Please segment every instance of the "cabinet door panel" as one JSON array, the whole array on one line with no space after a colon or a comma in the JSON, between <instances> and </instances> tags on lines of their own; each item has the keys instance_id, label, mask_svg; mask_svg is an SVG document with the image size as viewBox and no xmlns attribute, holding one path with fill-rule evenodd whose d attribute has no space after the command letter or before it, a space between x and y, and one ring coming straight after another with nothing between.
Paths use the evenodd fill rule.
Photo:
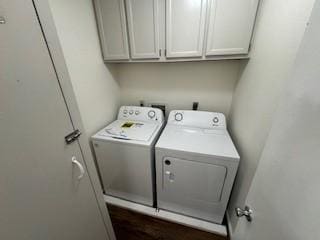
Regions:
<instances>
[{"instance_id":1,"label":"cabinet door panel","mask_svg":"<svg viewBox=\"0 0 320 240\"><path fill-rule=\"evenodd\" d=\"M128 25L130 45L131 57L134 59L160 58L159 49L159 19L158 0L126 0L127 14Z\"/></svg>"},{"instance_id":2,"label":"cabinet door panel","mask_svg":"<svg viewBox=\"0 0 320 240\"><path fill-rule=\"evenodd\" d=\"M242 1L236 0L210 0L209 13L208 36L206 51L206 56L216 55L247 54L248 52L250 42L256 13L258 4L258 0L246 0Z\"/></svg>"},{"instance_id":3,"label":"cabinet door panel","mask_svg":"<svg viewBox=\"0 0 320 240\"><path fill-rule=\"evenodd\" d=\"M206 9L207 1L205 0L166 0L166 38L167 56L168 58L181 57L201 57L202 55L205 24Z\"/></svg>"},{"instance_id":4,"label":"cabinet door panel","mask_svg":"<svg viewBox=\"0 0 320 240\"><path fill-rule=\"evenodd\" d=\"M101 42L103 51L104 59L107 60L122 60L129 59L129 57L127 31L125 12L124 4L124 0L95 0L96 11L97 15L97 19L99 27Z\"/></svg>"},{"instance_id":5,"label":"cabinet door panel","mask_svg":"<svg viewBox=\"0 0 320 240\"><path fill-rule=\"evenodd\" d=\"M56 74L32 1L8 0L0 0L0 12L6 19L6 23L0 25L0 87L1 91L0 98L0 239L10 239L28 240L33 239L58 240L86 240L90 239L101 240L109 239L97 200L79 145L75 142L67 146L64 139L66 135L74 130L66 104ZM85 171L82 178L78 179L80 171L71 161L74 155L83 166Z\"/></svg>"}]
</instances>

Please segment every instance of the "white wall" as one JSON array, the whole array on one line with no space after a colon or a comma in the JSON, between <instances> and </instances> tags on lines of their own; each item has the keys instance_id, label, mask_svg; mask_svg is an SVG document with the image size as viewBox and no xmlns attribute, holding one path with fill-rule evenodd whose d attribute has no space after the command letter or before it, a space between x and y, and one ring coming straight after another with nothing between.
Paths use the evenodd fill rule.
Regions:
<instances>
[{"instance_id":1,"label":"white wall","mask_svg":"<svg viewBox=\"0 0 320 240\"><path fill-rule=\"evenodd\" d=\"M294 67L285 83L289 82L284 94L281 94L281 99L274 118L270 132L268 137L252 184L246 202L254 211L255 215L252 223L248 223L245 219L239 220L233 240L269 240L273 239L284 240L320 239L319 217L320 187L319 189L320 176L319 172L320 166L319 156L320 130L319 124L320 114L320 96L319 92L320 86L320 44L320 0L317 0L314 6L312 15L297 56Z\"/></svg>"},{"instance_id":2,"label":"white wall","mask_svg":"<svg viewBox=\"0 0 320 240\"><path fill-rule=\"evenodd\" d=\"M193 101L199 101L199 110L217 111L228 114L232 98L232 94L238 77L240 61L234 60L227 61L195 62L173 63L148 63L126 64L119 64L117 67L117 78L121 87L121 104L139 104L140 99L147 102L166 103L169 111L173 109L191 109Z\"/></svg>"},{"instance_id":3,"label":"white wall","mask_svg":"<svg viewBox=\"0 0 320 240\"><path fill-rule=\"evenodd\" d=\"M72 83L80 111L85 130L88 136L92 135L96 131L114 118L118 107L119 95L119 87L113 75L113 71L112 66L106 66L102 61L100 46L92 2L91 0L49 0L50 5L65 58Z\"/></svg>"},{"instance_id":4,"label":"white wall","mask_svg":"<svg viewBox=\"0 0 320 240\"><path fill-rule=\"evenodd\" d=\"M237 220L234 211L235 206L244 206L244 201L246 197L262 151L265 141L270 129L272 117L277 106L279 97L283 89L286 87L284 83L288 76L289 72L292 67L299 44L301 40L311 11L314 0L285 0L281 1L275 0L262 1L262 3L257 22L254 43L251 54L251 58L247 65L243 67L243 71L235 91L230 116L230 121L229 128L239 151L241 158L239 170L230 202L229 206L228 213L231 218L231 230L235 228Z\"/></svg>"}]
</instances>

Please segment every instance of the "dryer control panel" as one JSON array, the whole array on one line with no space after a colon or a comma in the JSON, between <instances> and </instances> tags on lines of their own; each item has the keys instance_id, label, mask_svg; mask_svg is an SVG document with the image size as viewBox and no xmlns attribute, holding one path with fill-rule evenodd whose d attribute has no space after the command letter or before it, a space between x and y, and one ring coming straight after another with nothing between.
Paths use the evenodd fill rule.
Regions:
<instances>
[{"instance_id":1,"label":"dryer control panel","mask_svg":"<svg viewBox=\"0 0 320 240\"><path fill-rule=\"evenodd\" d=\"M118 115L118 119L122 119L140 121L157 122L162 123L164 120L163 111L157 108L148 107L130 106L122 106L119 110Z\"/></svg>"},{"instance_id":2,"label":"dryer control panel","mask_svg":"<svg viewBox=\"0 0 320 240\"><path fill-rule=\"evenodd\" d=\"M225 117L223 113L211 112L202 111L180 110L172 110L169 115L168 122L168 124L171 124L185 126L196 127L210 129L226 129L226 121Z\"/></svg>"}]
</instances>

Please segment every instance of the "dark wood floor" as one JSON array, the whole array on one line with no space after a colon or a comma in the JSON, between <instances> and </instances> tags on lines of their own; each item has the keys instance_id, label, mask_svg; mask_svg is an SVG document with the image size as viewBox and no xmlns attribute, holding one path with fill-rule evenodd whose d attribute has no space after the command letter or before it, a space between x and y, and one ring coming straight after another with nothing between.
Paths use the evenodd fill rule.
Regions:
<instances>
[{"instance_id":1,"label":"dark wood floor","mask_svg":"<svg viewBox=\"0 0 320 240\"><path fill-rule=\"evenodd\" d=\"M210 233L198 230L191 228L178 224L169 222L124 209L114 206L108 204L108 207L117 240L227 240L227 238Z\"/></svg>"}]
</instances>

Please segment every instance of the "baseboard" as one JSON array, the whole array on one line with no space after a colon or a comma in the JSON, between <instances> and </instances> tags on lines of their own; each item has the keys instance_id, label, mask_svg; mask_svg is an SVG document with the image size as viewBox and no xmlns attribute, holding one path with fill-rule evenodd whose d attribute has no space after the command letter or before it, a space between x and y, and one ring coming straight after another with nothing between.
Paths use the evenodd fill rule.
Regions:
<instances>
[{"instance_id":1,"label":"baseboard","mask_svg":"<svg viewBox=\"0 0 320 240\"><path fill-rule=\"evenodd\" d=\"M213 223L197 219L179 214L163 210L158 210L152 207L147 206L117 198L110 196L104 195L104 199L106 203L113 205L131 210L137 212L150 216L164 220L170 221L176 223L204 231L210 232L219 235L223 236L227 236L227 227L223 225Z\"/></svg>"}]
</instances>

